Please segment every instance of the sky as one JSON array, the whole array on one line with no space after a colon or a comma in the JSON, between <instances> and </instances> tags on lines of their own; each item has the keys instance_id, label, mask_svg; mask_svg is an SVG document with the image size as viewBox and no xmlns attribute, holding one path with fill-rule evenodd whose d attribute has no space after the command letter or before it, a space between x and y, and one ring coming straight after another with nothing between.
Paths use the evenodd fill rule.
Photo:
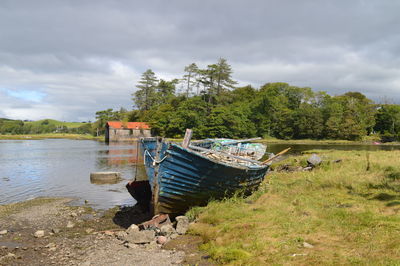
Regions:
<instances>
[{"instance_id":1,"label":"sky","mask_svg":"<svg viewBox=\"0 0 400 266\"><path fill-rule=\"evenodd\" d=\"M269 82L286 82L292 85L326 91L332 95L339 95L349 91L358 91L377 102L400 103L400 1L362 0L242 0L159 0L134 1L128 0L62 0L0 0L0 117L35 120L49 118L67 121L93 121L96 111L112 108L134 108L131 96L142 73L151 68L160 79L182 78L184 67L194 62L201 68L218 61L220 57L227 59L233 70L233 77L241 85L250 85L257 87Z\"/></svg>"}]
</instances>

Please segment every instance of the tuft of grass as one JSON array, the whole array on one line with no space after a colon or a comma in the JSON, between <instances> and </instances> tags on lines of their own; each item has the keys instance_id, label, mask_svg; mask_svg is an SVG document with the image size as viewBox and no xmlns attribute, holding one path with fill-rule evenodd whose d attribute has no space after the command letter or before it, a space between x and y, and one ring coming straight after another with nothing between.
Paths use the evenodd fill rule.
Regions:
<instances>
[{"instance_id":1,"label":"tuft of grass","mask_svg":"<svg viewBox=\"0 0 400 266\"><path fill-rule=\"evenodd\" d=\"M197 219L190 229L190 233L201 236L204 242L201 248L209 254L217 263L235 265L290 264L400 264L400 239L398 235L400 231L400 180L398 180L400 151L370 151L367 159L365 152L355 151L317 151L324 161L322 165L312 171L298 172L273 172L268 175L264 184L252 195L246 198L240 195L219 201L212 201L206 207L191 209L188 214ZM283 164L301 165L310 155L306 154L288 159ZM304 248L304 242L311 244L312 248ZM338 163L333 163L338 159L342 160Z\"/></svg>"}]
</instances>

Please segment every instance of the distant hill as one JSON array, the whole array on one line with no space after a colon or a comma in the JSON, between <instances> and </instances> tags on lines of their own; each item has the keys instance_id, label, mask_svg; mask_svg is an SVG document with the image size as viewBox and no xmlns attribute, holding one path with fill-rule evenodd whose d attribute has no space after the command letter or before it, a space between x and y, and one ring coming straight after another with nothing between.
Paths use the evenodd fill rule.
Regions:
<instances>
[{"instance_id":1,"label":"distant hill","mask_svg":"<svg viewBox=\"0 0 400 266\"><path fill-rule=\"evenodd\" d=\"M77 128L81 126L86 124L87 123L79 122L66 122L50 119L44 119L40 120L27 122L25 122L25 124L38 125L45 125L45 124L49 125L53 125L57 127L64 126L68 128Z\"/></svg>"},{"instance_id":2,"label":"distant hill","mask_svg":"<svg viewBox=\"0 0 400 266\"><path fill-rule=\"evenodd\" d=\"M65 122L52 119L44 119L36 121L31 121L13 120L4 118L0 118L0 134L32 134L55 133L63 133L86 134L91 134L92 130L91 123L77 122Z\"/></svg>"}]
</instances>

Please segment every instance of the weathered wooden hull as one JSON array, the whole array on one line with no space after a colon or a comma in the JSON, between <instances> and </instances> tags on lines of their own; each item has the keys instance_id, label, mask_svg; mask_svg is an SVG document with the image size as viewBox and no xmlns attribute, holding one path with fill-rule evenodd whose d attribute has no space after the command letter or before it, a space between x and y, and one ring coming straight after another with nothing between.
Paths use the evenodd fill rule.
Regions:
<instances>
[{"instance_id":1,"label":"weathered wooden hull","mask_svg":"<svg viewBox=\"0 0 400 266\"><path fill-rule=\"evenodd\" d=\"M173 143L162 142L157 144L156 139L144 139L142 143L143 145L146 170L153 195L154 207L157 214L159 212L173 214L179 214L183 213L193 206L201 206L207 204L210 199L220 199L226 196L230 196L236 191L240 190L246 193L254 191L263 180L268 170L268 165L259 166L261 165L248 166L227 164L216 160L213 160L189 149L182 148L181 146Z\"/></svg>"}]
</instances>

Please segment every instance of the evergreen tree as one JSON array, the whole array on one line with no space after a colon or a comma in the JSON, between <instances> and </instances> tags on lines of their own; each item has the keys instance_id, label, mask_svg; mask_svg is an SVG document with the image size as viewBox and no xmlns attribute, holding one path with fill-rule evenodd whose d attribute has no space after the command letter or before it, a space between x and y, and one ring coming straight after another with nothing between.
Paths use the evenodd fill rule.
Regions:
<instances>
[{"instance_id":1,"label":"evergreen tree","mask_svg":"<svg viewBox=\"0 0 400 266\"><path fill-rule=\"evenodd\" d=\"M150 110L152 107L156 102L156 89L158 82L158 80L154 72L150 69L149 69L143 73L141 79L136 86L139 89L133 94L134 98L133 99L137 108L140 110Z\"/></svg>"}]
</instances>

